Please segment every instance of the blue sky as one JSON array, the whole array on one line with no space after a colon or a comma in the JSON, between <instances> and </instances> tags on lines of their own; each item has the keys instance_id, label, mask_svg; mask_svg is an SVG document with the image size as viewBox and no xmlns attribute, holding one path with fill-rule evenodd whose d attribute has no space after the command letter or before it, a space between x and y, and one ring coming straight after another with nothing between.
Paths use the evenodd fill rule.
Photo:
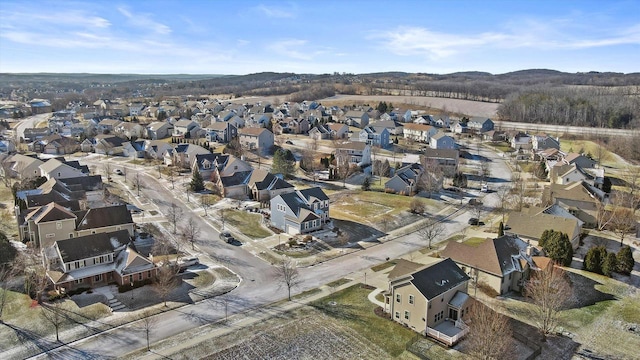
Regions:
<instances>
[{"instance_id":1,"label":"blue sky","mask_svg":"<svg viewBox=\"0 0 640 360\"><path fill-rule=\"evenodd\" d=\"M23 1L1 0L0 5L0 72L41 72L243 74L266 71L308 73L404 71L408 72L447 73L459 71L487 71L495 74L524 69L545 68L571 72L594 71L640 72L640 1L373 1L195 1Z\"/></svg>"}]
</instances>

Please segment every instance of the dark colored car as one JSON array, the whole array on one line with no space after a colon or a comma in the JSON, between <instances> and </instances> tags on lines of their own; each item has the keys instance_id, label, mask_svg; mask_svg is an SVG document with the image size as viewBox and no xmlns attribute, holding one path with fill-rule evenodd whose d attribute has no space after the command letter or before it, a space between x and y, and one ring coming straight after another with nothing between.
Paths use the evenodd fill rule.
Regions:
<instances>
[{"instance_id":1,"label":"dark colored car","mask_svg":"<svg viewBox=\"0 0 640 360\"><path fill-rule=\"evenodd\" d=\"M232 243L236 240L235 239L228 231L224 231L220 233L220 239L223 240L228 243Z\"/></svg>"},{"instance_id":2,"label":"dark colored car","mask_svg":"<svg viewBox=\"0 0 640 360\"><path fill-rule=\"evenodd\" d=\"M284 143L291 145L293 145L293 142L289 140L288 140Z\"/></svg>"},{"instance_id":3,"label":"dark colored car","mask_svg":"<svg viewBox=\"0 0 640 360\"><path fill-rule=\"evenodd\" d=\"M468 220L468 224L471 225L479 225L480 223L479 219L475 218L471 218Z\"/></svg>"}]
</instances>

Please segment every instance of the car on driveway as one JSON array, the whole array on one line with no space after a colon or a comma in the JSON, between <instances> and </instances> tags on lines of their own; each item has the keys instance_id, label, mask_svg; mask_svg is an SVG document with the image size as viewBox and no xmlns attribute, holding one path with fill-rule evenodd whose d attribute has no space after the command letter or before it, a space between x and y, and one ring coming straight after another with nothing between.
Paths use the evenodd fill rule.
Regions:
<instances>
[{"instance_id":1,"label":"car on driveway","mask_svg":"<svg viewBox=\"0 0 640 360\"><path fill-rule=\"evenodd\" d=\"M468 224L471 225L479 225L479 219L475 218L471 218L468 220Z\"/></svg>"},{"instance_id":2,"label":"car on driveway","mask_svg":"<svg viewBox=\"0 0 640 360\"><path fill-rule=\"evenodd\" d=\"M219 236L221 240L222 240L228 243L232 243L235 242L235 238L227 231L222 231Z\"/></svg>"},{"instance_id":3,"label":"car on driveway","mask_svg":"<svg viewBox=\"0 0 640 360\"><path fill-rule=\"evenodd\" d=\"M119 169L117 169L113 172L115 172L115 174L120 175L124 175L123 171Z\"/></svg>"},{"instance_id":4,"label":"car on driveway","mask_svg":"<svg viewBox=\"0 0 640 360\"><path fill-rule=\"evenodd\" d=\"M178 263L180 271L184 271L188 267L200 264L199 259L196 257L190 257L182 259L179 263Z\"/></svg>"},{"instance_id":5,"label":"car on driveway","mask_svg":"<svg viewBox=\"0 0 640 360\"><path fill-rule=\"evenodd\" d=\"M284 143L291 145L293 145L293 142L289 140L288 140Z\"/></svg>"}]
</instances>

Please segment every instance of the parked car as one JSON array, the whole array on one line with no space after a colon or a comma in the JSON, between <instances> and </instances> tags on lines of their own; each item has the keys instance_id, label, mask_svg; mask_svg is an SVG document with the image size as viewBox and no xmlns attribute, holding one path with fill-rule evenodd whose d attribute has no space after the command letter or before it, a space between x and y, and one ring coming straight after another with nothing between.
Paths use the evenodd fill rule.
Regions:
<instances>
[{"instance_id":1,"label":"parked car","mask_svg":"<svg viewBox=\"0 0 640 360\"><path fill-rule=\"evenodd\" d=\"M180 271L184 271L187 268L191 266L198 265L199 263L199 259L196 257L188 257L190 258L185 258L180 261L179 263L179 267Z\"/></svg>"},{"instance_id":2,"label":"parked car","mask_svg":"<svg viewBox=\"0 0 640 360\"><path fill-rule=\"evenodd\" d=\"M123 171L121 169L117 169L113 172L115 172L115 174L120 175L124 175Z\"/></svg>"},{"instance_id":3,"label":"parked car","mask_svg":"<svg viewBox=\"0 0 640 360\"><path fill-rule=\"evenodd\" d=\"M293 145L293 142L289 140L288 140L284 143L291 145Z\"/></svg>"},{"instance_id":4,"label":"parked car","mask_svg":"<svg viewBox=\"0 0 640 360\"><path fill-rule=\"evenodd\" d=\"M479 219L475 218L471 218L468 220L468 224L471 225L479 225Z\"/></svg>"},{"instance_id":5,"label":"parked car","mask_svg":"<svg viewBox=\"0 0 640 360\"><path fill-rule=\"evenodd\" d=\"M489 192L489 189L488 184L483 184L481 187L481 192Z\"/></svg>"},{"instance_id":6,"label":"parked car","mask_svg":"<svg viewBox=\"0 0 640 360\"><path fill-rule=\"evenodd\" d=\"M220 233L220 239L223 240L228 243L232 243L236 240L235 239L228 231L224 231Z\"/></svg>"}]
</instances>

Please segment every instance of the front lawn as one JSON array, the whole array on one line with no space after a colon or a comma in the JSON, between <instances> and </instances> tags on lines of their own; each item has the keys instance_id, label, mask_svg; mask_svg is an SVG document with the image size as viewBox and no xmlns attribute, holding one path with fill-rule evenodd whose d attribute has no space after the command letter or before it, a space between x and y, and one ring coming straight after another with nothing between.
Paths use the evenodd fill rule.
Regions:
<instances>
[{"instance_id":1,"label":"front lawn","mask_svg":"<svg viewBox=\"0 0 640 360\"><path fill-rule=\"evenodd\" d=\"M377 345L387 352L391 357L398 357L404 352L409 341L416 337L416 333L411 330L396 323L391 320L380 317L375 314L374 310L377 306L368 301L367 296L372 290L368 288L363 288L361 284L357 284L346 289L339 291L328 297L312 302L310 305L333 318L340 324L345 325L353 329L368 340Z\"/></svg>"},{"instance_id":2,"label":"front lawn","mask_svg":"<svg viewBox=\"0 0 640 360\"><path fill-rule=\"evenodd\" d=\"M227 222L237 229L246 236L256 239L267 237L272 235L272 233L262 226L262 217L261 215L244 211L230 209L225 211L225 221Z\"/></svg>"}]
</instances>

